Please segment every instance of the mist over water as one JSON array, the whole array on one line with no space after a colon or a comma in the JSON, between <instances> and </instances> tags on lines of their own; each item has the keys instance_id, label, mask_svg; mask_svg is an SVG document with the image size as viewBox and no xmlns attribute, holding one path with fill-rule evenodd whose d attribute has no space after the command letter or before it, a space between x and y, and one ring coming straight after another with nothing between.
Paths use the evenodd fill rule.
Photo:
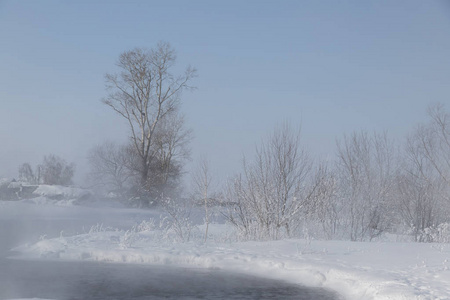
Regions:
<instances>
[{"instance_id":1,"label":"mist over water","mask_svg":"<svg viewBox=\"0 0 450 300\"><path fill-rule=\"evenodd\" d=\"M264 299L338 299L335 294L322 289L307 288L278 281L231 273L218 270L178 268L146 265L91 262L73 262L42 259L38 260L22 260L18 258L8 258L17 255L10 249L25 243L33 243L41 239L57 237L61 235L67 236L88 232L90 227L102 222L104 227L119 225L125 227L151 216L155 217L156 212L144 211L129 209L119 214L120 210L110 209L98 210L91 208L72 207L68 209L63 207L35 207L18 203L2 203L0 217L0 299L27 298L58 299L58 300L73 299L87 300L92 299Z\"/></svg>"},{"instance_id":2,"label":"mist over water","mask_svg":"<svg viewBox=\"0 0 450 300\"><path fill-rule=\"evenodd\" d=\"M30 298L35 297L50 299L175 299L305 299L328 300L337 299L336 295L323 289L307 288L288 284L283 282L229 273L217 270L184 269L180 268L114 264L90 262L20 261L11 260L7 261L0 260L3 270L8 270L7 274L3 271L0 276L0 298L4 299L14 297Z\"/></svg>"}]
</instances>

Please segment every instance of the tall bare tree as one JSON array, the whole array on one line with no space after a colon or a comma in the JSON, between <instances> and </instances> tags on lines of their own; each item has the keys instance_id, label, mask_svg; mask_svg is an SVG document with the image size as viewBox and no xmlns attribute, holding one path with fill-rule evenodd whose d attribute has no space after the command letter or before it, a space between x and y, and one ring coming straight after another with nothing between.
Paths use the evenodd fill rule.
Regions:
<instances>
[{"instance_id":1,"label":"tall bare tree","mask_svg":"<svg viewBox=\"0 0 450 300\"><path fill-rule=\"evenodd\" d=\"M140 162L138 171L140 176L141 188L148 191L148 181L153 157L155 132L159 123L167 116L176 110L179 105L181 95L184 90L191 89L190 82L196 75L196 70L188 66L182 75L173 75L171 71L176 61L175 51L168 43L160 42L155 48L150 50L138 48L122 53L116 65L120 68L120 73L105 75L106 83L109 94L102 101L127 121L131 134L131 141Z\"/></svg>"}]
</instances>

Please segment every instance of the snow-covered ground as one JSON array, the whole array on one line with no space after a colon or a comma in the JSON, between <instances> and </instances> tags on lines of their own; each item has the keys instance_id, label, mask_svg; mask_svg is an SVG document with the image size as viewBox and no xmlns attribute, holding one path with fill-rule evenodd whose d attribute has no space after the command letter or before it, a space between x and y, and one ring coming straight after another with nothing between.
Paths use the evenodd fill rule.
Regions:
<instances>
[{"instance_id":1,"label":"snow-covered ground","mask_svg":"<svg viewBox=\"0 0 450 300\"><path fill-rule=\"evenodd\" d=\"M342 241L292 240L261 242L232 242L231 228L224 224L217 224L210 226L210 237L205 245L200 238L196 242L176 243L162 240L170 235L149 219L140 225L121 230L98 226L84 233L71 236L61 235L55 238L43 238L39 241L23 245L15 249L20 252L22 258L35 259L87 260L127 263L173 265L187 267L216 268L270 278L279 279L298 284L328 288L337 291L346 299L450 299L450 244L423 244L387 241L367 243ZM41 200L38 206L34 203L0 203L0 216L10 215L27 209L45 211L55 217L73 215L84 209L76 206L55 207L54 202L50 205ZM103 209L103 212L130 224L138 221L137 210L121 209ZM152 214L142 213L140 219L151 218ZM200 225L195 234L201 237L203 229Z\"/></svg>"}]
</instances>

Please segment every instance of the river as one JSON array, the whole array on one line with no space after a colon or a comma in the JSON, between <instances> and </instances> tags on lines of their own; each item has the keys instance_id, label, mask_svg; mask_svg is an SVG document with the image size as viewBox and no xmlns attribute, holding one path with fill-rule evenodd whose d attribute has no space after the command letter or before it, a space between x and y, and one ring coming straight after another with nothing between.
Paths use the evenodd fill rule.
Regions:
<instances>
[{"instance_id":1,"label":"river","mask_svg":"<svg viewBox=\"0 0 450 300\"><path fill-rule=\"evenodd\" d=\"M67 235L80 232L90 225L94 225L98 218L85 218L49 219L44 216L36 216L24 218L17 216L5 218L0 216L0 299L31 298L68 300L111 299L255 299L276 299L327 300L338 299L337 295L324 289L312 288L289 284L285 282L238 274L217 270L153 266L149 265L103 263L82 261L77 262L41 260L32 260L10 259L14 254L10 249L23 243L37 241L41 236L52 237L63 233Z\"/></svg>"}]
</instances>

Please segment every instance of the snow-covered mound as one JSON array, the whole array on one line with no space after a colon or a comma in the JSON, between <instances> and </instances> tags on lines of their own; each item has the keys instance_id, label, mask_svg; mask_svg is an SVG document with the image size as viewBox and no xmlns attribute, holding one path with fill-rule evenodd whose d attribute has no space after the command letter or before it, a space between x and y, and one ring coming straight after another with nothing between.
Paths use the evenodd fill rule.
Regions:
<instances>
[{"instance_id":1,"label":"snow-covered mound","mask_svg":"<svg viewBox=\"0 0 450 300\"><path fill-rule=\"evenodd\" d=\"M23 201L36 204L44 204L46 203L60 205L80 203L85 200L92 200L93 193L89 190L81 188L55 185L38 185L2 178L4 179L0 179L0 201Z\"/></svg>"},{"instance_id":2,"label":"snow-covered mound","mask_svg":"<svg viewBox=\"0 0 450 300\"><path fill-rule=\"evenodd\" d=\"M39 185L33 194L37 196L43 196L52 199L62 200L63 199L69 200L70 199L83 199L88 197L92 195L90 191L85 189L73 187L69 187L54 185Z\"/></svg>"}]
</instances>

